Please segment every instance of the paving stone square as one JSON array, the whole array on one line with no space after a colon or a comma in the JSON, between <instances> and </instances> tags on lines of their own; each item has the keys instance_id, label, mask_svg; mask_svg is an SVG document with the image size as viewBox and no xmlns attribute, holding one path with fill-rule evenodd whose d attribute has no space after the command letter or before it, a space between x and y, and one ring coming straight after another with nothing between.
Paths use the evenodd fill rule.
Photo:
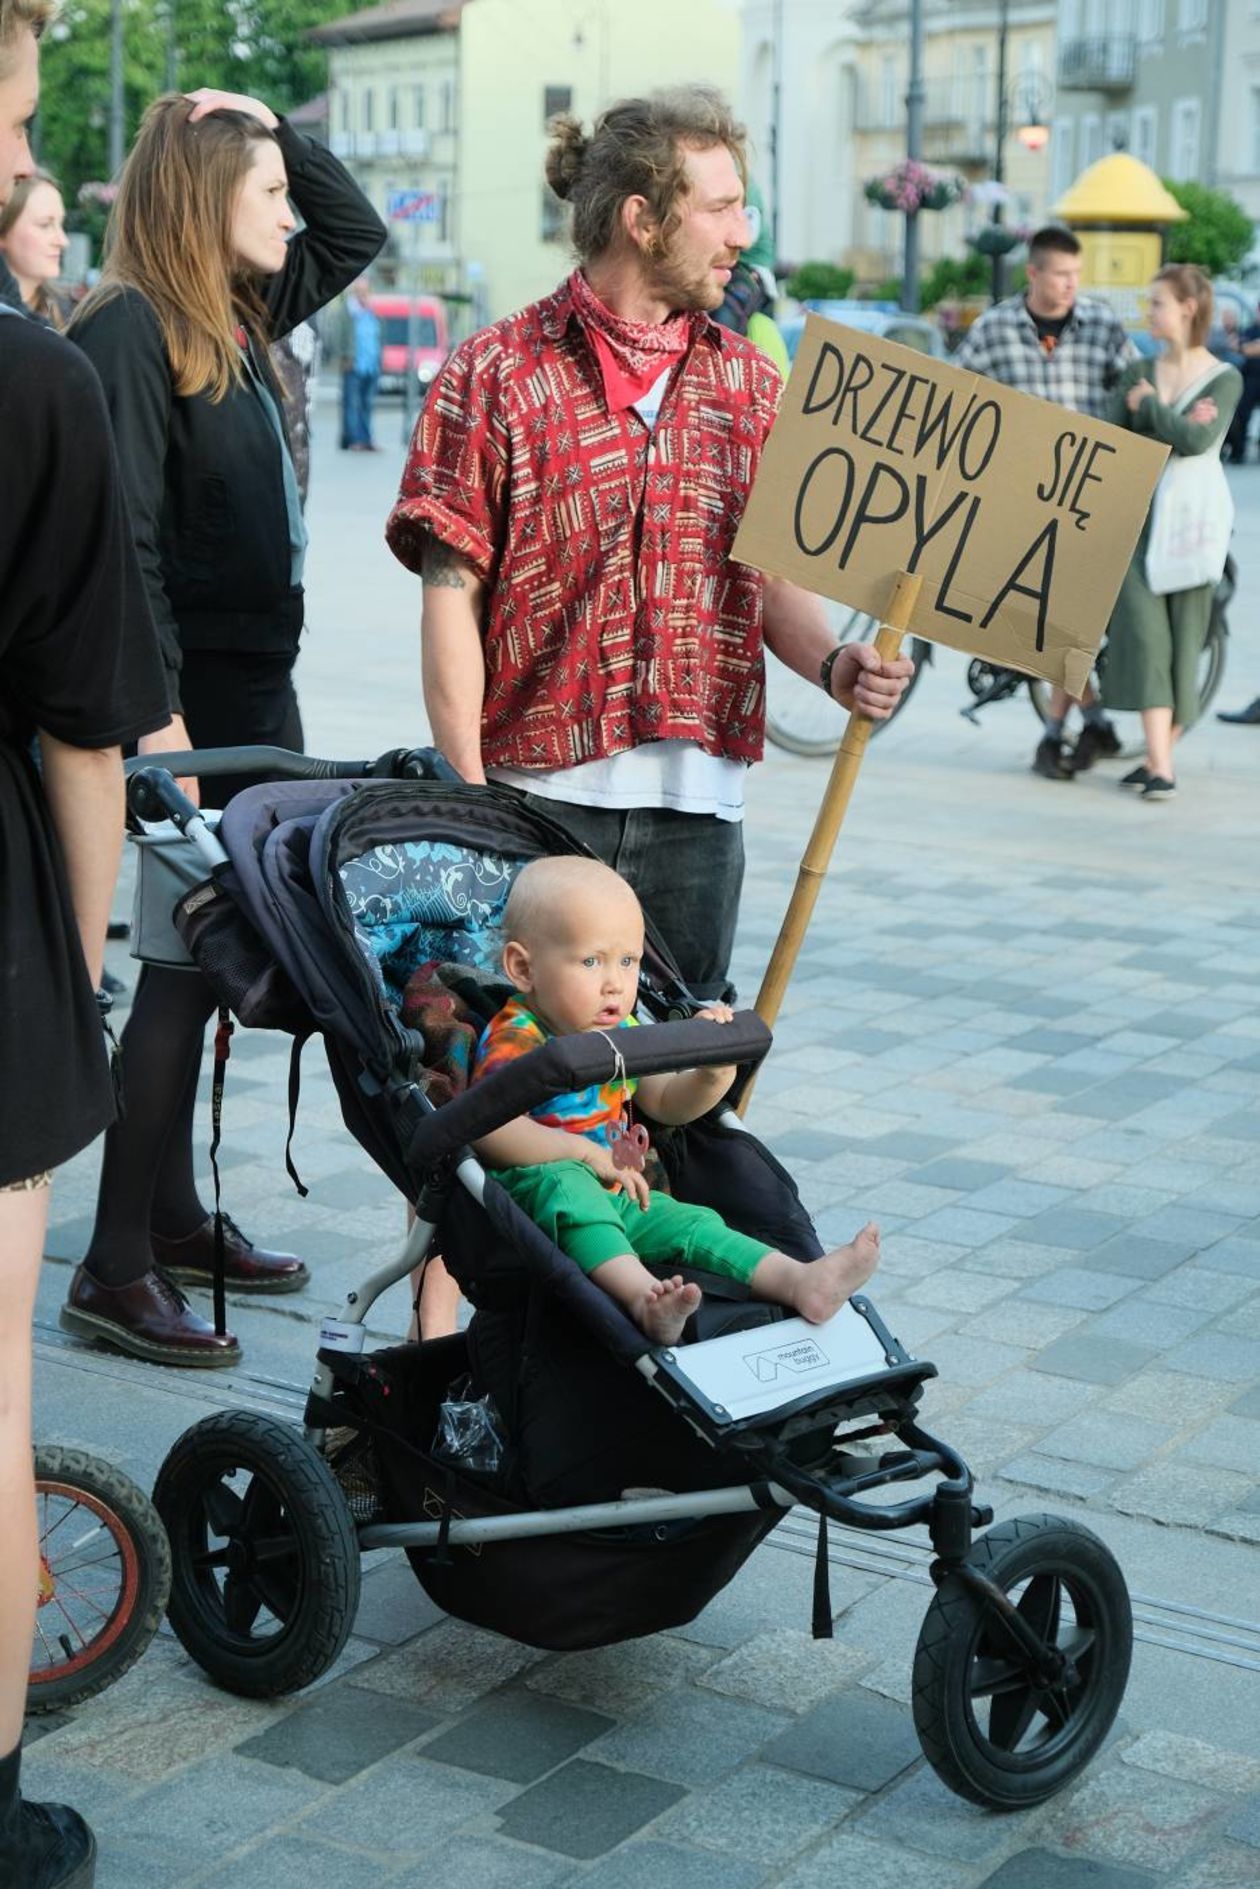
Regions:
<instances>
[{"instance_id":1,"label":"paving stone square","mask_svg":"<svg viewBox=\"0 0 1260 1889\"><path fill-rule=\"evenodd\" d=\"M849 1690L820 1704L766 1745L765 1756L770 1763L867 1793L876 1792L918 1762L922 1753L909 1713L893 1704Z\"/></svg>"},{"instance_id":2,"label":"paving stone square","mask_svg":"<svg viewBox=\"0 0 1260 1889\"><path fill-rule=\"evenodd\" d=\"M519 1690L504 1690L478 1703L451 1728L424 1745L425 1759L521 1784L532 1783L610 1730L615 1722L607 1716Z\"/></svg>"},{"instance_id":3,"label":"paving stone square","mask_svg":"<svg viewBox=\"0 0 1260 1889\"><path fill-rule=\"evenodd\" d=\"M577 1758L520 1794L500 1812L498 1826L504 1835L581 1860L601 1856L665 1813L685 1795L682 1788L642 1774L593 1763Z\"/></svg>"}]
</instances>

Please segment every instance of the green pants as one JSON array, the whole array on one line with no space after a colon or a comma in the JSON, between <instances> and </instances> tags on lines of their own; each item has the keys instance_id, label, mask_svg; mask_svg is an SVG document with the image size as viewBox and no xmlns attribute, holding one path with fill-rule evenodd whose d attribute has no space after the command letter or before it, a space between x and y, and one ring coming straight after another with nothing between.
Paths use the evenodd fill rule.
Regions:
<instances>
[{"instance_id":1,"label":"green pants","mask_svg":"<svg viewBox=\"0 0 1260 1889\"><path fill-rule=\"evenodd\" d=\"M584 1162L567 1160L495 1170L494 1177L538 1226L588 1275L605 1262L631 1251L648 1264L685 1265L747 1283L756 1265L773 1248L729 1228L713 1210L677 1200L653 1189L646 1210L621 1193L611 1194Z\"/></svg>"}]
</instances>

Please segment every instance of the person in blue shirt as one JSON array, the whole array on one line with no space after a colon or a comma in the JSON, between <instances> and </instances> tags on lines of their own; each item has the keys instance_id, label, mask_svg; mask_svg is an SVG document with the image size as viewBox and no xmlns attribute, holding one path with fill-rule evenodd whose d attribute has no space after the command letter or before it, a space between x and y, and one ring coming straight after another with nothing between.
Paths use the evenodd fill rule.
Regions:
<instances>
[{"instance_id":1,"label":"person in blue shirt","mask_svg":"<svg viewBox=\"0 0 1260 1889\"><path fill-rule=\"evenodd\" d=\"M372 440L372 413L381 364L381 322L370 306L370 287L365 277L350 286L345 299L341 347L342 391L340 446L342 450L373 452L379 450Z\"/></svg>"}]
</instances>

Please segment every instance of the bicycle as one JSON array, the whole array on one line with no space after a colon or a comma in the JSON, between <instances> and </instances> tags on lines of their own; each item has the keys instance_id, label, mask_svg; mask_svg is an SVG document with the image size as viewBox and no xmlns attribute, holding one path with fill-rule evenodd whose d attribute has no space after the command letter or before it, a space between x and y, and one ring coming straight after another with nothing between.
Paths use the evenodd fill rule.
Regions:
<instances>
[{"instance_id":1,"label":"bicycle","mask_svg":"<svg viewBox=\"0 0 1260 1889\"><path fill-rule=\"evenodd\" d=\"M834 754L842 737L847 714L812 683L790 671L767 651L767 738L777 746L803 757L820 757ZM967 665L967 683L974 700L958 712L975 724L981 709L1015 695L1026 685L1035 714L1044 725L1049 720L1052 686L1048 681L974 657ZM1214 594L1211 614L1200 660L1198 722L1217 695L1224 674L1228 628L1227 611L1237 589L1238 569L1231 555ZM873 640L879 619L839 605L828 605L828 614L840 642ZM1108 710L1122 741L1122 758L1131 759L1145 750L1138 712ZM915 674L889 719L873 724L872 736L891 724L909 700L926 664L933 660L933 644L913 637L908 647L915 663ZM1090 677L1096 692L1100 692L1107 657L1104 640Z\"/></svg>"},{"instance_id":2,"label":"bicycle","mask_svg":"<svg viewBox=\"0 0 1260 1889\"><path fill-rule=\"evenodd\" d=\"M38 1601L26 1707L32 1716L62 1710L97 1695L122 1676L142 1656L158 1631L171 1591L171 1557L166 1532L154 1506L128 1475L82 1450L41 1443L34 1452L39 1543Z\"/></svg>"}]
</instances>

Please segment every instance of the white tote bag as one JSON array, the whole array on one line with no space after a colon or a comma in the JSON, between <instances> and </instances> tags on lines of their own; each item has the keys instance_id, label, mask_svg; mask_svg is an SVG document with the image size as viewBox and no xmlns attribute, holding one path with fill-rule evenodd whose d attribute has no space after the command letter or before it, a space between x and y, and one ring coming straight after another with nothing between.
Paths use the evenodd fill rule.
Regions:
<instances>
[{"instance_id":1,"label":"white tote bag","mask_svg":"<svg viewBox=\"0 0 1260 1889\"><path fill-rule=\"evenodd\" d=\"M1155 491L1145 561L1148 587L1158 596L1218 583L1223 572L1234 521L1234 500L1220 460L1223 439L1203 454L1170 457ZM1184 392L1172 410L1186 413L1220 374L1215 370Z\"/></svg>"}]
</instances>

